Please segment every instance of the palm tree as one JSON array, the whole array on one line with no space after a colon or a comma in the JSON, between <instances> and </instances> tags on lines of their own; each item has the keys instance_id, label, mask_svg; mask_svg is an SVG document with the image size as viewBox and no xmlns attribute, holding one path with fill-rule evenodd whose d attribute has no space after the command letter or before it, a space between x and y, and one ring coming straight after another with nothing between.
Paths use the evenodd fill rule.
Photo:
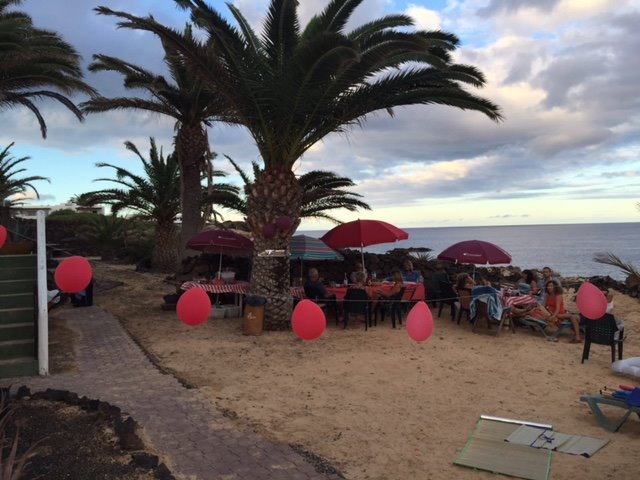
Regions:
<instances>
[{"instance_id":1,"label":"palm tree","mask_svg":"<svg viewBox=\"0 0 640 480\"><path fill-rule=\"evenodd\" d=\"M100 255L103 260L109 260L113 259L117 251L121 250L126 244L127 233L131 225L131 221L124 217L116 216L118 215L113 213L110 215L96 215L92 216L90 222L80 227L78 232L79 236L83 238L92 245L98 248Z\"/></svg>"},{"instance_id":2,"label":"palm tree","mask_svg":"<svg viewBox=\"0 0 640 480\"><path fill-rule=\"evenodd\" d=\"M82 80L83 75L80 66L80 57L74 48L63 40L57 33L33 27L31 16L21 12L7 11L9 6L22 4L22 0L0 0L0 109L22 106L30 110L35 116L39 124L43 138L46 138L47 128L45 121L34 101L47 98L52 99L60 103L76 115L79 120L83 119L82 113L67 96L79 92L92 95L96 92Z\"/></svg>"},{"instance_id":3,"label":"palm tree","mask_svg":"<svg viewBox=\"0 0 640 480\"><path fill-rule=\"evenodd\" d=\"M345 27L353 12L363 0L333 0L301 30L297 10L298 0L271 0L261 35L256 34L240 11L232 3L227 4L238 26L233 26L216 10L208 6L204 0L175 0L178 5L190 11L191 21L205 32L206 38L202 41L160 24L151 17L139 17L101 7L95 9L101 14L118 16L120 27L151 31L177 51L191 70L202 78L202 82L232 108L239 123L249 129L265 167L253 184L247 200L248 224L253 234L255 250L250 293L268 298L265 322L266 329L288 329L292 302L289 292L288 261L287 257L261 256L262 251L283 249L299 223L303 192L292 170L295 163L309 148L332 132L344 132L349 126L362 123L371 112L385 111L392 115L394 106L437 104L478 111L495 121L502 119L498 106L465 90L464 86L482 87L485 82L483 74L475 67L453 63L450 53L459 45L456 35L440 31L415 31L410 17L403 15L387 15L346 32ZM291 225L272 236L270 227L279 217L285 219L280 225Z\"/></svg>"},{"instance_id":4,"label":"palm tree","mask_svg":"<svg viewBox=\"0 0 640 480\"><path fill-rule=\"evenodd\" d=\"M340 176L333 172L318 170L314 170L298 177L298 182L303 191L300 214L300 218L310 218L328 220L337 224L341 222L328 212L335 210L342 209L354 212L360 209L371 210L370 206L361 200L361 195L346 189L356 186L350 178ZM226 156L233 166L245 184L245 193L250 192L254 181L234 160ZM253 160L252 165L253 179L259 177L262 171L260 165ZM246 217L248 213L246 199L234 209Z\"/></svg>"},{"instance_id":5,"label":"palm tree","mask_svg":"<svg viewBox=\"0 0 640 480\"><path fill-rule=\"evenodd\" d=\"M124 168L105 163L97 163L96 166L113 168L116 172L116 179L100 178L95 180L115 183L124 188L114 188L83 193L75 197L81 199L85 205L110 204L113 215L125 210L133 210L143 219L152 220L155 224L155 245L152 257L152 265L156 270L167 271L175 270L177 258L177 231L175 222L180 212L180 169L173 153L164 158L162 151L157 149L155 139L151 137L150 142L149 160L144 158L133 143L125 141L125 147L137 155L143 163L144 176L137 175ZM214 183L213 194L207 197L201 196L200 201L204 206L205 200L210 204L214 214L220 217L220 213L213 206L217 205L229 209L233 208L239 201L239 188L225 183ZM221 172L214 172L213 177L224 176ZM199 203L198 208L202 208Z\"/></svg>"},{"instance_id":6,"label":"palm tree","mask_svg":"<svg viewBox=\"0 0 640 480\"><path fill-rule=\"evenodd\" d=\"M152 137L150 143L149 159L144 158L135 145L130 142L125 142L125 147L139 157L143 164L144 176L135 174L124 168L107 163L97 163L95 166L113 168L116 173L116 178L99 178L95 180L116 183L118 187L83 193L84 202L95 205L101 203L111 205L111 212L115 215L124 210L132 210L145 219L152 220L155 224L155 244L152 256L152 266L159 271L171 271L175 269L177 259L176 242L177 232L175 221L180 209L180 171L174 155L163 156L162 149L158 150Z\"/></svg>"},{"instance_id":7,"label":"palm tree","mask_svg":"<svg viewBox=\"0 0 640 480\"><path fill-rule=\"evenodd\" d=\"M51 182L48 178L40 176L30 176L19 178L15 178L15 176L27 170L25 168L15 169L17 165L30 159L30 157L23 157L15 159L9 155L9 150L15 144L13 142L0 152L0 205L4 205L9 207L19 205L23 203L24 195L30 189L39 199L39 193L32 183L35 181L44 181Z\"/></svg>"},{"instance_id":8,"label":"palm tree","mask_svg":"<svg viewBox=\"0 0 640 480\"><path fill-rule=\"evenodd\" d=\"M175 119L175 153L181 172L181 201L182 223L180 245L184 246L188 240L202 228L203 222L200 206L202 198L201 172L205 170L207 159L210 155L208 137L205 127L211 126L213 120L229 121L219 100L206 89L200 81L184 64L180 56L167 44L163 42L165 61L171 76L170 80L123 60L105 55L93 55L94 62L88 67L92 72L111 71L122 74L125 88L147 92L147 97L118 97L114 98L96 97L80 105L84 112L91 113L123 109L149 111ZM192 38L188 27L184 32L185 38ZM185 254L183 248L180 253Z\"/></svg>"}]
</instances>

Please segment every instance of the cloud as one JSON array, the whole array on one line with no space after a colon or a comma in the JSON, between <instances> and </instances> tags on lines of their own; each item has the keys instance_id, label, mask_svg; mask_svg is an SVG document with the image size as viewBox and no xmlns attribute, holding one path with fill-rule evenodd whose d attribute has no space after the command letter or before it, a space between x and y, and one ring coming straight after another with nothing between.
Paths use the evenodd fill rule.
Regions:
<instances>
[{"instance_id":1,"label":"cloud","mask_svg":"<svg viewBox=\"0 0 640 480\"><path fill-rule=\"evenodd\" d=\"M437 12L415 4L409 4L406 10L406 13L413 18L417 29L424 30L441 30L441 21L440 16Z\"/></svg>"},{"instance_id":2,"label":"cloud","mask_svg":"<svg viewBox=\"0 0 640 480\"><path fill-rule=\"evenodd\" d=\"M416 106L396 109L394 119L382 112L368 116L362 128L354 127L345 134L330 134L308 151L295 166L297 175L319 167L352 177L358 184L357 191L376 208L430 202L498 200L536 202L542 197L575 198L632 198L640 166L637 154L640 143L640 87L636 72L640 70L640 37L637 33L640 11L637 0L606 1L602 0L502 0L459 0L438 11L426 8L422 2L409 3L405 10L422 29L443 28L460 36L463 46L454 54L457 62L478 66L487 76L486 88L473 91L501 105L506 120L498 125L479 113L440 106ZM0 145L14 141L30 155L28 146L44 156L47 148L70 160L59 167L61 171L78 158L93 163L100 150L115 156L117 161L134 162L121 145L130 139L144 151L150 135L170 150L174 131L174 120L140 112L116 112L92 115L81 125L71 113L52 102L38 103L49 126L49 139L42 141L33 114L21 109L2 111L3 130L0 134ZM115 18L96 16L87 0L69 0L62 15L59 3L25 0L22 10L28 10L37 25L56 30L81 51L86 65L94 53L112 54L160 73L166 72L159 42L153 35L116 28ZM230 156L245 168L260 157L252 138L244 128L216 125L208 131L212 150ZM118 0L105 2L109 7L144 15L150 12L159 20L181 28L188 17L170 2ZM373 0L358 7L348 29L389 12L387 0ZM117 74L87 74L87 80L106 95L127 95ZM237 0L233 2L259 31L269 0ZM328 2L300 2L299 10L303 25ZM221 155L217 161L218 167L233 171ZM227 15L226 6L214 3L215 7ZM503 215L517 215L508 208Z\"/></svg>"}]
</instances>

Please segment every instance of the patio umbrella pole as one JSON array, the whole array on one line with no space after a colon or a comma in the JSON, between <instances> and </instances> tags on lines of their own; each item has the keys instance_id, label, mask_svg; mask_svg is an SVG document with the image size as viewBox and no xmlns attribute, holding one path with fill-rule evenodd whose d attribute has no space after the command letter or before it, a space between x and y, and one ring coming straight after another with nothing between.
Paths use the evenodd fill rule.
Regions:
<instances>
[{"instance_id":1,"label":"patio umbrella pole","mask_svg":"<svg viewBox=\"0 0 640 480\"><path fill-rule=\"evenodd\" d=\"M365 276L367 271L366 269L364 260L363 247L361 243L361 262L363 267L363 271L365 274Z\"/></svg>"},{"instance_id":2,"label":"patio umbrella pole","mask_svg":"<svg viewBox=\"0 0 640 480\"><path fill-rule=\"evenodd\" d=\"M299 285L302 286L303 284L303 260L304 259L300 258L300 281Z\"/></svg>"}]
</instances>

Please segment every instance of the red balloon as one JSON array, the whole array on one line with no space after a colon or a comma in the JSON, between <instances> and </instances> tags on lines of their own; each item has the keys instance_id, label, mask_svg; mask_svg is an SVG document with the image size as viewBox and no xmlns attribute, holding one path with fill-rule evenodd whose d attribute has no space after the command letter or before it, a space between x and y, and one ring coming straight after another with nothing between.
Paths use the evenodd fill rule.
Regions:
<instances>
[{"instance_id":1,"label":"red balloon","mask_svg":"<svg viewBox=\"0 0 640 480\"><path fill-rule=\"evenodd\" d=\"M290 229L293 223L290 217L286 216L281 216L276 219L276 220L275 224L278 230L284 231Z\"/></svg>"},{"instance_id":2,"label":"red balloon","mask_svg":"<svg viewBox=\"0 0 640 480\"><path fill-rule=\"evenodd\" d=\"M0 225L0 247L1 249L4 245L6 241L7 237L8 234L6 229L4 226Z\"/></svg>"},{"instance_id":3,"label":"red balloon","mask_svg":"<svg viewBox=\"0 0 640 480\"><path fill-rule=\"evenodd\" d=\"M266 239L270 239L274 237L277 231L276 226L275 224L265 224L263 228L263 234Z\"/></svg>"},{"instance_id":4,"label":"red balloon","mask_svg":"<svg viewBox=\"0 0 640 480\"><path fill-rule=\"evenodd\" d=\"M576 304L580 313L589 320L598 320L606 314L607 302L606 297L602 291L590 282L585 282L579 287L576 298Z\"/></svg>"},{"instance_id":5,"label":"red balloon","mask_svg":"<svg viewBox=\"0 0 640 480\"><path fill-rule=\"evenodd\" d=\"M199 288L195 287L188 290L180 296L176 306L176 313L181 322L189 326L194 327L206 322L211 312L211 302L209 297L205 291Z\"/></svg>"},{"instance_id":6,"label":"red balloon","mask_svg":"<svg viewBox=\"0 0 640 480\"><path fill-rule=\"evenodd\" d=\"M57 286L61 291L69 293L77 293L85 289L91 281L92 277L92 269L89 263L84 257L78 256L73 256L65 259L57 266L54 275L55 282Z\"/></svg>"},{"instance_id":7,"label":"red balloon","mask_svg":"<svg viewBox=\"0 0 640 480\"><path fill-rule=\"evenodd\" d=\"M326 318L322 309L315 303L308 299L304 299L297 304L292 314L291 322L294 333L300 338L304 340L314 340L320 337L326 328Z\"/></svg>"},{"instance_id":8,"label":"red balloon","mask_svg":"<svg viewBox=\"0 0 640 480\"><path fill-rule=\"evenodd\" d=\"M410 338L419 343L425 341L432 335L434 328L433 318L430 310L426 303L422 301L416 303L407 315L406 328L408 334Z\"/></svg>"}]
</instances>

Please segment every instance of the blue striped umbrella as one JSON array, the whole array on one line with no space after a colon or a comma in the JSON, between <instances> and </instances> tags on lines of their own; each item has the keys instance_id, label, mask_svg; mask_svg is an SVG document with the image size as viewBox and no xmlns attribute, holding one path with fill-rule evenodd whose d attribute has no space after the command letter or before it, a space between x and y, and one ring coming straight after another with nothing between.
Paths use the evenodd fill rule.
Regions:
<instances>
[{"instance_id":1,"label":"blue striped umbrella","mask_svg":"<svg viewBox=\"0 0 640 480\"><path fill-rule=\"evenodd\" d=\"M326 243L319 239L304 235L297 235L292 237L289 244L290 256L291 259L309 260L343 260L343 256L329 247Z\"/></svg>"},{"instance_id":2,"label":"blue striped umbrella","mask_svg":"<svg viewBox=\"0 0 640 480\"><path fill-rule=\"evenodd\" d=\"M343 260L343 256L332 249L321 240L304 235L297 235L292 237L289 244L290 259L300 259L300 284L302 284L303 270L302 264L304 260Z\"/></svg>"}]
</instances>

